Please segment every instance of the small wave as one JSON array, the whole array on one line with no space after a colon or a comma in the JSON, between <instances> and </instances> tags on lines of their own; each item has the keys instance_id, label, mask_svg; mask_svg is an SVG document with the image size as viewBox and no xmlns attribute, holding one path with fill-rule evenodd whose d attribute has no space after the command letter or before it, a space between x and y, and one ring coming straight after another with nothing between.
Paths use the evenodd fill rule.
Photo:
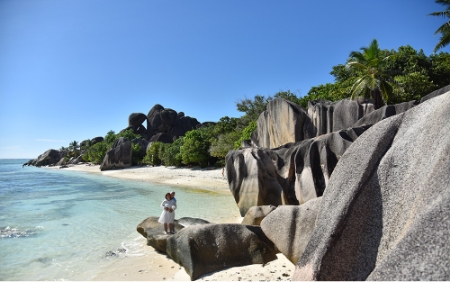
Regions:
<instances>
[{"instance_id":1,"label":"small wave","mask_svg":"<svg viewBox=\"0 0 450 282\"><path fill-rule=\"evenodd\" d=\"M43 230L45 228L42 226L37 226L33 228L21 227L13 227L7 226L5 227L0 227L0 237L1 239L5 238L17 238L32 237L37 235L39 231L39 230Z\"/></svg>"},{"instance_id":2,"label":"small wave","mask_svg":"<svg viewBox=\"0 0 450 282\"><path fill-rule=\"evenodd\" d=\"M108 251L105 255L105 257L121 257L121 255L126 253L126 249L120 248L117 249L112 251Z\"/></svg>"},{"instance_id":3,"label":"small wave","mask_svg":"<svg viewBox=\"0 0 450 282\"><path fill-rule=\"evenodd\" d=\"M105 255L106 258L116 257L120 258L133 257L137 257L144 256L145 254L142 249L146 247L147 246L138 241L143 241L141 240L143 239L138 237L130 241L131 240L129 240L122 242L120 247L111 251L108 251Z\"/></svg>"}]
</instances>

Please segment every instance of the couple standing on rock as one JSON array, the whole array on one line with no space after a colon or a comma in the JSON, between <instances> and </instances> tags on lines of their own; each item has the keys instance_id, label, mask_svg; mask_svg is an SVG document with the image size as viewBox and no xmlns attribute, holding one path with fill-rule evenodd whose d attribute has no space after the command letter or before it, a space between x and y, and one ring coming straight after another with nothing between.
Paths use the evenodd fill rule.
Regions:
<instances>
[{"instance_id":1,"label":"couple standing on rock","mask_svg":"<svg viewBox=\"0 0 450 282\"><path fill-rule=\"evenodd\" d=\"M165 199L161 204L162 209L163 207L163 211L158 221L159 222L164 224L164 234L175 234L174 225L175 212L174 212L177 207L176 204L175 192L171 191L173 192L167 193L166 192ZM169 226L169 230L168 232L168 228Z\"/></svg>"}]
</instances>

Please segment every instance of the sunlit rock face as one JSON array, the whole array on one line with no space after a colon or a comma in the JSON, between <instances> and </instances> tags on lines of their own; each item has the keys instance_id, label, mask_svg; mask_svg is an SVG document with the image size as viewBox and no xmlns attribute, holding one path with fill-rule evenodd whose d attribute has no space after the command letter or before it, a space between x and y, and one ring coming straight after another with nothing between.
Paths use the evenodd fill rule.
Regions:
<instances>
[{"instance_id":1,"label":"sunlit rock face","mask_svg":"<svg viewBox=\"0 0 450 282\"><path fill-rule=\"evenodd\" d=\"M100 167L100 171L115 169L119 169L123 168L130 167L132 163L132 150L131 141L124 137L120 137L113 145L112 149L107 152Z\"/></svg>"},{"instance_id":2,"label":"sunlit rock face","mask_svg":"<svg viewBox=\"0 0 450 282\"><path fill-rule=\"evenodd\" d=\"M249 147L229 152L226 157L226 170L229 187L243 217L252 206L271 205L277 206L285 204L292 205L297 205L322 195L335 166L340 158L356 138L365 131L368 127L360 127L343 130L300 142L287 144L273 149Z\"/></svg>"},{"instance_id":3,"label":"sunlit rock face","mask_svg":"<svg viewBox=\"0 0 450 282\"><path fill-rule=\"evenodd\" d=\"M307 112L304 108L296 104L283 99L278 98L268 103L267 108L260 116L257 122L257 128L251 137L252 143L255 147L275 148L290 142L298 142L310 138L315 137L315 131Z\"/></svg>"},{"instance_id":4,"label":"sunlit rock face","mask_svg":"<svg viewBox=\"0 0 450 282\"><path fill-rule=\"evenodd\" d=\"M450 276L450 248L448 241L450 234L450 148L450 91L446 94L430 99L403 113L378 122L357 139L341 158L330 179L323 197L315 228L306 248L298 262L293 280L448 280Z\"/></svg>"}]
</instances>

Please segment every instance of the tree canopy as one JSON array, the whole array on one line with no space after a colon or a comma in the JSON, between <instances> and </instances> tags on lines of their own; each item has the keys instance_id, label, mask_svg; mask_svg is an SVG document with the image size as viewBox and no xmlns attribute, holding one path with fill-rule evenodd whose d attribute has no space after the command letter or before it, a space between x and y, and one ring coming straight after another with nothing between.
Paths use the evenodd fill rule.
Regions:
<instances>
[{"instance_id":1,"label":"tree canopy","mask_svg":"<svg viewBox=\"0 0 450 282\"><path fill-rule=\"evenodd\" d=\"M426 56L422 50L418 51L408 45L399 47L397 50L390 50L377 48L377 50L366 50L372 46L360 48L362 52L351 52L348 61L332 67L330 74L334 76L335 80L334 83L322 84L311 88L307 95L300 99L300 105L307 107L309 101L321 99L335 101L351 97L353 90L357 92L352 94L367 94L369 89L381 88L381 81L387 82L392 89L384 103L392 104L414 100L418 100L435 90L450 84L450 54L445 52ZM368 88L364 88L365 85L372 85L377 87ZM372 70L370 66L374 66Z\"/></svg>"},{"instance_id":2,"label":"tree canopy","mask_svg":"<svg viewBox=\"0 0 450 282\"><path fill-rule=\"evenodd\" d=\"M389 57L383 57L377 41L375 38L368 47L362 47L359 49L363 52L355 51L351 51L346 67L355 70L358 75L350 91L351 97L353 99L358 96L362 96L366 98L372 98L376 109L387 103L393 92L393 87L389 81L390 77L385 72L382 65Z\"/></svg>"}]
</instances>

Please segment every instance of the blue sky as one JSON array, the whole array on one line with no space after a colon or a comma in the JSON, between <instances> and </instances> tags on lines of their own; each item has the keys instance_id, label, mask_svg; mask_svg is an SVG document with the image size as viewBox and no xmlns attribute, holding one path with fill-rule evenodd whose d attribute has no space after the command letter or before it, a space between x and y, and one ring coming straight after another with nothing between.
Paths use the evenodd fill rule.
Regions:
<instances>
[{"instance_id":1,"label":"blue sky","mask_svg":"<svg viewBox=\"0 0 450 282\"><path fill-rule=\"evenodd\" d=\"M105 135L110 130L118 132L128 126L128 115L137 112L147 113L156 103L202 121L217 121L223 116L239 117L243 114L236 110L236 101L258 95L272 95L281 90L289 90L302 97L313 86L334 81L330 73L332 66L345 62L350 52L367 45L376 37L382 49L396 49L400 46L409 45L430 55L439 38L433 33L446 20L426 15L445 8L431 0L328 0L318 1L296 0L271 1L259 0L145 0L63 0L0 0L0 158L35 158L49 148L59 149L74 140L79 141ZM442 51L450 52L448 46Z\"/></svg>"}]
</instances>

